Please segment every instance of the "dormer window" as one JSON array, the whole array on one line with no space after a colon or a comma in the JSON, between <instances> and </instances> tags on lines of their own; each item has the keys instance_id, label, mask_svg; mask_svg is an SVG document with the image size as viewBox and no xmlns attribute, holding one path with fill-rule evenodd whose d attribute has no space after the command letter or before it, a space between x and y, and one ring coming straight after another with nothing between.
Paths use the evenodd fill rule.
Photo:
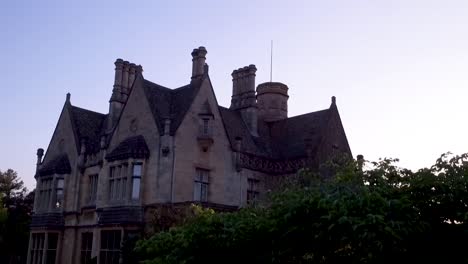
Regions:
<instances>
[{"instance_id":1,"label":"dormer window","mask_svg":"<svg viewBox=\"0 0 468 264\"><path fill-rule=\"evenodd\" d=\"M212 125L213 125L214 116L211 110L211 108L208 102L209 101L205 101L199 113L199 131L197 139L200 147L203 152L207 152L209 148L213 143L214 142L213 137Z\"/></svg>"}]
</instances>

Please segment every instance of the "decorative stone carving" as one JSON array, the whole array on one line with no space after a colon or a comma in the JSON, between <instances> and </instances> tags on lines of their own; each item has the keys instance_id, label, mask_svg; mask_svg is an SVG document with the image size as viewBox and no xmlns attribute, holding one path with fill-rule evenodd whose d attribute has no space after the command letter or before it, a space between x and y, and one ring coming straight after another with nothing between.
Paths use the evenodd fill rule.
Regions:
<instances>
[{"instance_id":1,"label":"decorative stone carving","mask_svg":"<svg viewBox=\"0 0 468 264\"><path fill-rule=\"evenodd\" d=\"M244 153L240 153L239 164L237 164L241 167L257 171L274 174L282 174L293 173L302 168L307 166L307 158L302 158L291 160L273 160L256 156L250 154Z\"/></svg>"},{"instance_id":2,"label":"decorative stone carving","mask_svg":"<svg viewBox=\"0 0 468 264\"><path fill-rule=\"evenodd\" d=\"M166 146L162 148L162 153L163 157L167 157L170 151L169 147L167 146Z\"/></svg>"}]
</instances>

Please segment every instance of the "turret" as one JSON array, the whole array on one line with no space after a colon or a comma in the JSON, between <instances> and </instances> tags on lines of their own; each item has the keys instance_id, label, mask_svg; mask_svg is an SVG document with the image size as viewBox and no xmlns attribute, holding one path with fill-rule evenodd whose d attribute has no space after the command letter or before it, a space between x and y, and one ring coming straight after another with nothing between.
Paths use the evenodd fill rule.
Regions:
<instances>
[{"instance_id":1,"label":"turret","mask_svg":"<svg viewBox=\"0 0 468 264\"><path fill-rule=\"evenodd\" d=\"M266 82L258 85L257 89L257 93L256 97L258 106L258 119L267 122L276 121L287 118L288 107L287 102L289 97L288 94L288 86L282 83L278 82Z\"/></svg>"}]
</instances>

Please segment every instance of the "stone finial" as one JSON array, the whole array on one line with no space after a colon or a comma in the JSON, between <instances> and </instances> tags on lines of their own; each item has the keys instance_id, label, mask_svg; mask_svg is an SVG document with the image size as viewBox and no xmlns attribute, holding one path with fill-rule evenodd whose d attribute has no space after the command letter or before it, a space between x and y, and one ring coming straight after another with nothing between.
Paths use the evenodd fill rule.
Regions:
<instances>
[{"instance_id":1,"label":"stone finial","mask_svg":"<svg viewBox=\"0 0 468 264\"><path fill-rule=\"evenodd\" d=\"M37 151L37 165L40 165L42 162L42 158L44 154L44 149L40 148L38 148Z\"/></svg>"},{"instance_id":2,"label":"stone finial","mask_svg":"<svg viewBox=\"0 0 468 264\"><path fill-rule=\"evenodd\" d=\"M69 103L70 103L71 95L72 94L68 93L66 95L66 102Z\"/></svg>"},{"instance_id":3,"label":"stone finial","mask_svg":"<svg viewBox=\"0 0 468 264\"><path fill-rule=\"evenodd\" d=\"M332 95L331 100L332 105L336 105L336 98L337 97L333 96Z\"/></svg>"},{"instance_id":4,"label":"stone finial","mask_svg":"<svg viewBox=\"0 0 468 264\"><path fill-rule=\"evenodd\" d=\"M143 71L143 69L141 65L137 65L135 69L136 69L136 72L141 74Z\"/></svg>"}]
</instances>

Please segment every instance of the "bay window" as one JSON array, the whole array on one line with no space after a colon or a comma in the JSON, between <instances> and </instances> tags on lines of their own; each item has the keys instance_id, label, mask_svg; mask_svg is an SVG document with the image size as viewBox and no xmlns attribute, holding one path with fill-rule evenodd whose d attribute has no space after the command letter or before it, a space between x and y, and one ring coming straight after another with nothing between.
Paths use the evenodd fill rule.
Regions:
<instances>
[{"instance_id":1,"label":"bay window","mask_svg":"<svg viewBox=\"0 0 468 264\"><path fill-rule=\"evenodd\" d=\"M110 167L109 186L110 190L109 195L109 200L112 201L121 201L125 199L126 198L127 182L127 164L120 164L122 165L114 166Z\"/></svg>"},{"instance_id":2,"label":"bay window","mask_svg":"<svg viewBox=\"0 0 468 264\"><path fill-rule=\"evenodd\" d=\"M31 234L29 264L43 264L41 263L50 264L55 264L56 261L59 233L50 232L48 233L35 233Z\"/></svg>"}]
</instances>

